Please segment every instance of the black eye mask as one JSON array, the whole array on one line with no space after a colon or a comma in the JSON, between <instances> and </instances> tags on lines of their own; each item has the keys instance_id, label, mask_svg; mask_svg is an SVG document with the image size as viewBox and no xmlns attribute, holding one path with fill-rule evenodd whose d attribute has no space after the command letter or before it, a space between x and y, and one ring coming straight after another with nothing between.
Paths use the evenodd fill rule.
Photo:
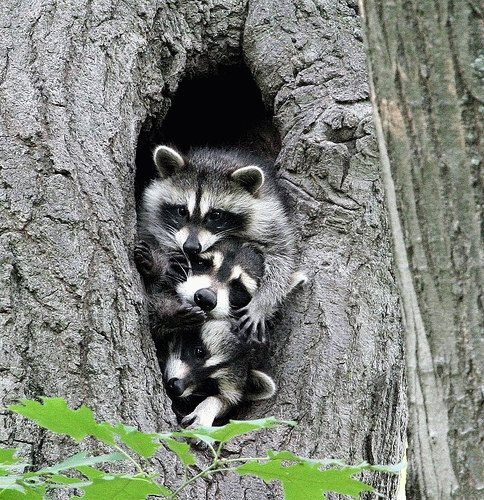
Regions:
<instances>
[{"instance_id":1,"label":"black eye mask","mask_svg":"<svg viewBox=\"0 0 484 500\"><path fill-rule=\"evenodd\" d=\"M216 234L223 231L232 232L236 232L244 230L248 224L248 220L247 216L226 211L213 209L207 213L203 221L203 226L211 232Z\"/></svg>"},{"instance_id":2,"label":"black eye mask","mask_svg":"<svg viewBox=\"0 0 484 500\"><path fill-rule=\"evenodd\" d=\"M169 227L176 229L180 229L186 224L189 219L189 215L188 208L182 205L175 205L163 204L160 208L160 215L161 221Z\"/></svg>"},{"instance_id":3,"label":"black eye mask","mask_svg":"<svg viewBox=\"0 0 484 500\"><path fill-rule=\"evenodd\" d=\"M230 282L229 295L229 301L231 309L236 310L246 306L252 299L252 296L247 290L240 280L237 279Z\"/></svg>"}]
</instances>

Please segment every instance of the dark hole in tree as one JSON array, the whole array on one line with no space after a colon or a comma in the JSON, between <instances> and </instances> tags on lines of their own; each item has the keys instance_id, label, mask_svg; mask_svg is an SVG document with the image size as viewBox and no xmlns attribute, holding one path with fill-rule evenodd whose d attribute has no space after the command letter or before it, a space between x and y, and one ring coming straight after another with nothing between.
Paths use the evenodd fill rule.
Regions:
<instances>
[{"instance_id":1,"label":"dark hole in tree","mask_svg":"<svg viewBox=\"0 0 484 500\"><path fill-rule=\"evenodd\" d=\"M216 73L209 75L188 77L180 83L179 87L172 99L172 104L165 118L151 117L145 123L139 137L136 161L137 168L136 181L136 199L139 201L143 188L156 175L151 155L155 146L159 144L169 144L185 152L191 147L203 146L226 147L240 147L274 162L280 148L280 141L278 133L272 124L272 115L264 106L260 92L247 68L243 66L220 67Z\"/></svg>"}]
</instances>

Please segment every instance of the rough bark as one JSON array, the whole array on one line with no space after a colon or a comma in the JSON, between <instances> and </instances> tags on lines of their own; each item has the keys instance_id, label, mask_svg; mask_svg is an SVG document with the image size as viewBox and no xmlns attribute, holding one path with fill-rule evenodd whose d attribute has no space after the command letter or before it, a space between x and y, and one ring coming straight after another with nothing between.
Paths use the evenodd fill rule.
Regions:
<instances>
[{"instance_id":1,"label":"rough bark","mask_svg":"<svg viewBox=\"0 0 484 500\"><path fill-rule=\"evenodd\" d=\"M395 1L391 4L365 0L363 4L375 103L377 128L384 175L384 182L392 226L394 249L405 315L409 410L409 448L410 466L407 487L408 498L481 498L483 480L482 385L482 277L480 263L480 208L482 200L482 185L478 175L480 139L483 133L478 114L483 95L477 79L483 63L479 58L479 14L472 3Z\"/></svg>"},{"instance_id":2,"label":"rough bark","mask_svg":"<svg viewBox=\"0 0 484 500\"><path fill-rule=\"evenodd\" d=\"M146 430L166 429L175 423L162 389L152 343L147 332L140 281L131 260L136 221L134 187L136 146L141 126L149 116L165 117L181 79L188 74L209 73L219 65L247 63L281 136L282 147L278 160L300 232L301 267L311 276L308 288L288 304L274 332L274 371L280 390L275 400L248 408L242 416L257 417L270 414L299 421L298 431L282 430L244 441L237 446L245 452L284 447L305 455L380 463L400 461L406 420L400 316L372 124L359 22L353 2L240 1L142 2L81 1L32 3L7 1L0 6L0 125L2 230L0 234L2 347L1 352L1 401L3 405L19 397L64 396L74 405L87 402L101 419L120 419ZM4 414L0 430L1 443L27 443L36 463L56 458L63 443ZM232 476L195 486L189 497L274 498L280 494L279 488L251 479ZM391 497L396 488L396 478L373 478L378 490ZM170 484L177 468L165 460L162 468Z\"/></svg>"}]
</instances>

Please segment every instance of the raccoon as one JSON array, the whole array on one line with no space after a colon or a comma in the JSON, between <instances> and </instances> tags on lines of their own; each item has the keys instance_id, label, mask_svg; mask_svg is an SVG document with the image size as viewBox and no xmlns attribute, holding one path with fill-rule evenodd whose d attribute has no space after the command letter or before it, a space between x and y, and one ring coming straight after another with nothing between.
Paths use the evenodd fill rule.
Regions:
<instances>
[{"instance_id":1,"label":"raccoon","mask_svg":"<svg viewBox=\"0 0 484 500\"><path fill-rule=\"evenodd\" d=\"M242 339L255 338L263 342L267 340L265 332L265 321L270 318L286 295L294 268L294 231L287 214L273 167L259 162L239 151L208 149L195 149L186 156L167 146L158 146L154 152L154 160L160 176L144 190L141 208L139 234L157 252L163 253L179 249L187 255L198 255L204 253L217 242L230 236L237 237L258 246L264 256L264 271L260 286L252 301L239 312L238 330Z\"/></svg>"},{"instance_id":2,"label":"raccoon","mask_svg":"<svg viewBox=\"0 0 484 500\"><path fill-rule=\"evenodd\" d=\"M230 238L218 242L208 251L197 256L191 256L186 262L186 266L172 285L182 303L198 307L207 315L202 325L180 328L175 332L166 332L166 310L158 306L152 308L152 327L167 394L172 400L172 407L181 425L211 425L215 419L219 419L234 410L240 402L268 398L275 393L275 384L266 372L268 355L267 343L247 342L238 337L235 321L238 310L250 303L260 284L264 269L263 255L254 247L237 239ZM302 273L294 273L290 283L288 293L306 279ZM161 331L165 332L163 336L156 334Z\"/></svg>"},{"instance_id":3,"label":"raccoon","mask_svg":"<svg viewBox=\"0 0 484 500\"><path fill-rule=\"evenodd\" d=\"M173 323L179 327L192 326L206 319L216 319L237 318L241 309L249 304L260 286L264 270L264 257L257 248L238 239L229 238L218 242L208 251L203 254L187 257L182 254L173 254L170 259L162 259L154 254L145 242L140 242L135 249L135 259L144 279L145 285L150 293L149 305L157 310L157 319L164 318L163 324L169 326ZM306 278L300 271L292 274L287 294L295 287L305 282ZM190 326L190 316L193 321Z\"/></svg>"},{"instance_id":4,"label":"raccoon","mask_svg":"<svg viewBox=\"0 0 484 500\"><path fill-rule=\"evenodd\" d=\"M208 319L222 319L230 317L236 317L241 309L249 304L259 287L264 271L264 258L261 252L253 246L233 238L219 241L206 252L189 258L189 267L185 279L176 285L176 290L180 299L194 306L199 306L207 315Z\"/></svg>"},{"instance_id":5,"label":"raccoon","mask_svg":"<svg viewBox=\"0 0 484 500\"><path fill-rule=\"evenodd\" d=\"M267 374L265 362L268 353L266 349L255 349L245 342L241 341L234 331L234 324L229 320L209 320L199 328L188 332L177 332L170 337L160 354L160 363L163 373L163 381L168 395L172 401L172 408L181 426L209 426L235 410L240 403L270 398L276 392L276 386L272 378Z\"/></svg>"},{"instance_id":6,"label":"raccoon","mask_svg":"<svg viewBox=\"0 0 484 500\"><path fill-rule=\"evenodd\" d=\"M184 329L202 324L206 319L206 314L198 305L182 300L176 291L177 284L182 283L187 276L186 265L186 257L182 254L173 253L165 254L152 250L145 241L140 241L135 248L134 259L143 280L148 297L147 301L150 323L159 325L156 332L158 334L177 329Z\"/></svg>"}]
</instances>

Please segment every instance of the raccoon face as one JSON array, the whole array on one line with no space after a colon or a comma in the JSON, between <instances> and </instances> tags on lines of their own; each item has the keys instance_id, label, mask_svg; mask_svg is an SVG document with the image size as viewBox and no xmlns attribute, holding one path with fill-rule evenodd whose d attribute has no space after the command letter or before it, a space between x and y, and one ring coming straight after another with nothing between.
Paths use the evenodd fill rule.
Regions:
<instances>
[{"instance_id":1,"label":"raccoon face","mask_svg":"<svg viewBox=\"0 0 484 500\"><path fill-rule=\"evenodd\" d=\"M276 388L271 377L265 373L252 367L253 354L245 342L240 342L231 330L231 324L227 321L213 320L208 322L197 332L180 332L176 334L169 340L164 364L163 379L169 397L174 401L180 402L212 396L219 395L232 405L236 405L242 400L254 400L270 398L275 392Z\"/></svg>"},{"instance_id":2,"label":"raccoon face","mask_svg":"<svg viewBox=\"0 0 484 500\"><path fill-rule=\"evenodd\" d=\"M150 233L163 245L173 249L177 248L189 255L194 255L204 252L217 241L229 235L243 234L250 224L254 209L254 198L264 183L264 172L257 166L249 165L243 166L237 165L220 155L213 158L206 154L194 154L187 159L173 149L166 146L158 146L154 152L154 160L160 176L145 190L143 201Z\"/></svg>"},{"instance_id":3,"label":"raccoon face","mask_svg":"<svg viewBox=\"0 0 484 500\"><path fill-rule=\"evenodd\" d=\"M236 239L218 243L212 250L195 257L190 258L190 267L186 280L178 284L176 289L179 296L184 300L192 304L197 305L215 319L222 319L228 317L248 304L258 288L264 271L262 254L255 249L247 245L243 245Z\"/></svg>"},{"instance_id":4,"label":"raccoon face","mask_svg":"<svg viewBox=\"0 0 484 500\"><path fill-rule=\"evenodd\" d=\"M186 398L190 396L208 396L223 393L228 400L235 402L239 401L242 395L239 380L245 380L244 373L248 368L248 362L246 356L248 348L238 340L232 332L230 323L226 321L209 321L198 331L176 333L168 342L163 378L168 395L172 398Z\"/></svg>"}]
</instances>

